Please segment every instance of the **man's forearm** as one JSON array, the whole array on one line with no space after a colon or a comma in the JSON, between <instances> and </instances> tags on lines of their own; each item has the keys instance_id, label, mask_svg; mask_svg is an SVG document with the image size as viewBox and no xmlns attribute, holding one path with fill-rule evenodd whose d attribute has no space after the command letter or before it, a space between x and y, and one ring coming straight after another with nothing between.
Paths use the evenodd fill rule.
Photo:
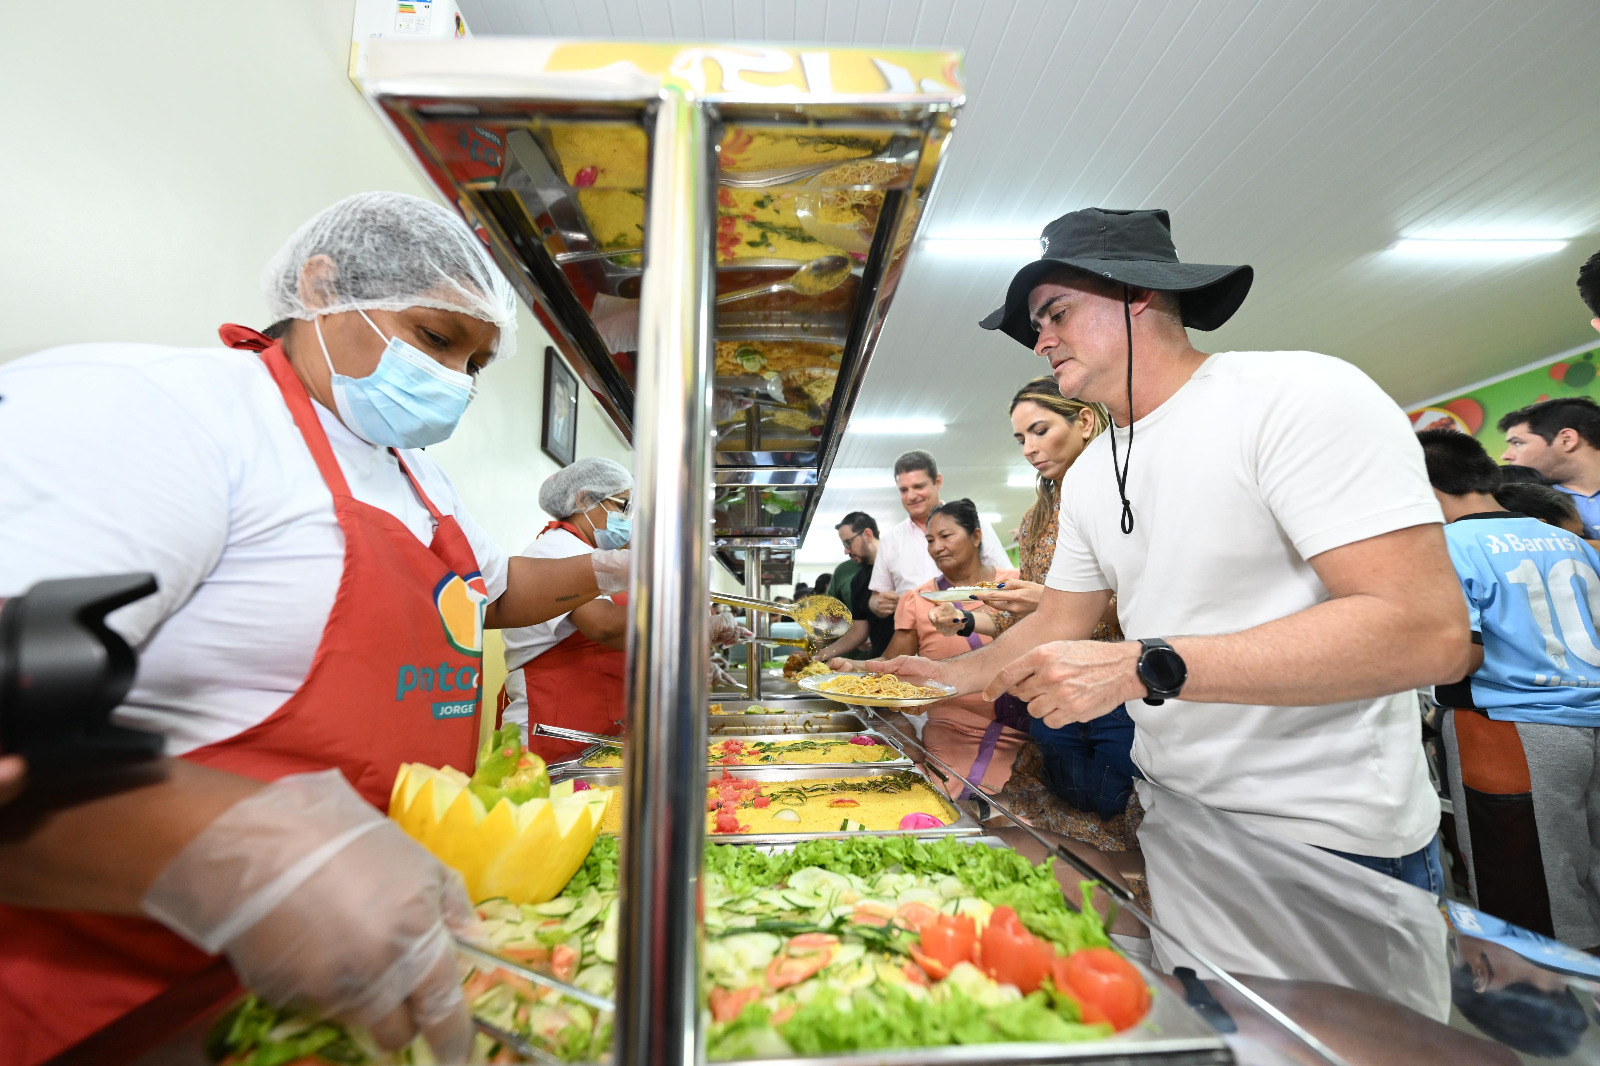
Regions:
<instances>
[{"instance_id":1,"label":"man's forearm","mask_svg":"<svg viewBox=\"0 0 1600 1066\"><path fill-rule=\"evenodd\" d=\"M823 649L816 656L817 660L825 662L829 659L845 655L860 648L870 636L870 629L865 621L858 621L853 623L845 635Z\"/></svg>"},{"instance_id":2,"label":"man's forearm","mask_svg":"<svg viewBox=\"0 0 1600 1066\"><path fill-rule=\"evenodd\" d=\"M942 662L947 683L955 685L962 694L981 691L997 673L1012 661L1039 644L1062 638L1051 634L1051 620L1036 612L1019 621L986 645Z\"/></svg>"},{"instance_id":3,"label":"man's forearm","mask_svg":"<svg viewBox=\"0 0 1600 1066\"><path fill-rule=\"evenodd\" d=\"M1310 706L1383 696L1408 689L1460 679L1471 647L1465 612L1431 612L1408 609L1374 596L1356 595L1329 600L1304 611L1230 635L1168 638L1187 664L1189 677L1181 697L1196 702Z\"/></svg>"},{"instance_id":4,"label":"man's forearm","mask_svg":"<svg viewBox=\"0 0 1600 1066\"><path fill-rule=\"evenodd\" d=\"M0 902L24 906L61 908L121 914L139 914L139 903L157 874L204 828L231 806L262 788L258 781L171 758L149 783L59 808L48 808L29 795L0 810Z\"/></svg>"}]
</instances>

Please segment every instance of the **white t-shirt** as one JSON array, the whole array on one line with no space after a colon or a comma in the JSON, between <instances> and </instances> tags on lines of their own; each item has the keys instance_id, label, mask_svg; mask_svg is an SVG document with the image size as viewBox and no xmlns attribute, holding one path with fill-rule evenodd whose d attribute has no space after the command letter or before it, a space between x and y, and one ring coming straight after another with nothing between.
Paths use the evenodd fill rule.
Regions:
<instances>
[{"instance_id":1,"label":"white t-shirt","mask_svg":"<svg viewBox=\"0 0 1600 1066\"><path fill-rule=\"evenodd\" d=\"M521 668L577 631L568 613L533 626L502 630L505 645L506 693L510 701L503 716L504 722L515 722L527 729L528 721L525 681ZM558 559L593 554L595 548L565 529L556 528L537 537L518 554L529 558Z\"/></svg>"},{"instance_id":2,"label":"white t-shirt","mask_svg":"<svg viewBox=\"0 0 1600 1066\"><path fill-rule=\"evenodd\" d=\"M156 574L159 593L115 612L109 622L141 652L137 682L117 715L119 722L165 734L170 754L180 754L240 733L268 717L300 686L310 667L343 573L344 538L335 518L332 498L269 373L253 352L125 344L85 344L52 349L0 366L0 596L19 594L40 579L145 571ZM390 453L356 438L332 412L313 404L355 498L397 516L425 544L433 537L433 521ZM506 558L469 516L445 474L421 451L407 450L404 457L438 510L454 515L471 544L492 601L506 590Z\"/></svg>"},{"instance_id":3,"label":"white t-shirt","mask_svg":"<svg viewBox=\"0 0 1600 1066\"><path fill-rule=\"evenodd\" d=\"M1093 440L1063 478L1060 532L1047 586L1068 591L1116 590L1120 624L1130 638L1233 633L1310 608L1330 596L1306 560L1327 550L1404 528L1443 521L1405 414L1364 373L1342 361L1310 352L1215 353L1174 396L1136 424L1127 489L1136 522L1132 535L1121 534L1109 434ZM1436 831L1440 811L1425 768L1415 692L1409 690L1388 697L1310 707L1280 707L1169 701L1156 708L1137 700L1127 705L1137 727L1133 758L1150 780L1217 808L1237 812L1302 842L1343 851L1394 857L1422 848ZM1128 429L1116 430L1119 456L1127 457Z\"/></svg>"},{"instance_id":4,"label":"white t-shirt","mask_svg":"<svg viewBox=\"0 0 1600 1066\"><path fill-rule=\"evenodd\" d=\"M901 522L881 533L877 555L868 588L873 592L904 593L940 576L940 571L928 552L925 529L916 525L909 516ZM980 519L982 538L980 557L985 566L1007 568L1012 565L996 533L988 521Z\"/></svg>"}]
</instances>

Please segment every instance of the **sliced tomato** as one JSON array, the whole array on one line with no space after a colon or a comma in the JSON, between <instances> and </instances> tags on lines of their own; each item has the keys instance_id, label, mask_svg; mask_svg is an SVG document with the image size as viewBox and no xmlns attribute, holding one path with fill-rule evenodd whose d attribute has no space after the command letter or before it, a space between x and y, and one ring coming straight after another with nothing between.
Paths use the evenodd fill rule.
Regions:
<instances>
[{"instance_id":1,"label":"sliced tomato","mask_svg":"<svg viewBox=\"0 0 1600 1066\"><path fill-rule=\"evenodd\" d=\"M740 828L736 813L732 810L724 809L718 811L715 821L715 832L719 834L731 834L739 832Z\"/></svg>"},{"instance_id":2,"label":"sliced tomato","mask_svg":"<svg viewBox=\"0 0 1600 1066\"><path fill-rule=\"evenodd\" d=\"M1035 991L1049 974L1056 955L1054 946L1028 932L1012 908L1001 906L995 910L979 941L983 968L995 981L1013 985L1026 994Z\"/></svg>"},{"instance_id":3,"label":"sliced tomato","mask_svg":"<svg viewBox=\"0 0 1600 1066\"><path fill-rule=\"evenodd\" d=\"M936 914L933 919L923 924L920 929L920 954L938 965L944 971L940 974L928 969L934 976L943 978L959 961L973 961L977 935L974 919L967 915Z\"/></svg>"},{"instance_id":4,"label":"sliced tomato","mask_svg":"<svg viewBox=\"0 0 1600 1066\"><path fill-rule=\"evenodd\" d=\"M847 798L837 798L829 801L829 806L837 808L851 808L857 807L861 806L858 800Z\"/></svg>"},{"instance_id":5,"label":"sliced tomato","mask_svg":"<svg viewBox=\"0 0 1600 1066\"><path fill-rule=\"evenodd\" d=\"M806 933L792 938L767 966L766 979L769 988L776 990L802 982L818 972L832 960L840 942L838 937L823 933Z\"/></svg>"},{"instance_id":6,"label":"sliced tomato","mask_svg":"<svg viewBox=\"0 0 1600 1066\"><path fill-rule=\"evenodd\" d=\"M927 904L919 902L909 902L898 907L895 912L895 917L902 926L914 932L919 931L923 926L937 918L939 912Z\"/></svg>"},{"instance_id":7,"label":"sliced tomato","mask_svg":"<svg viewBox=\"0 0 1600 1066\"><path fill-rule=\"evenodd\" d=\"M728 990L714 985L709 994L709 1002L713 1018L716 1022L726 1022L737 1018L748 1004L760 999L763 993L759 987L753 986L737 990Z\"/></svg>"},{"instance_id":8,"label":"sliced tomato","mask_svg":"<svg viewBox=\"0 0 1600 1066\"><path fill-rule=\"evenodd\" d=\"M551 967L553 975L558 979L564 981L570 981L577 968L579 954L577 950L565 943L554 947L551 957Z\"/></svg>"},{"instance_id":9,"label":"sliced tomato","mask_svg":"<svg viewBox=\"0 0 1600 1066\"><path fill-rule=\"evenodd\" d=\"M542 964L549 960L551 954L549 949L542 945L525 947L504 948L500 951L504 957L517 962L525 964L531 963Z\"/></svg>"},{"instance_id":10,"label":"sliced tomato","mask_svg":"<svg viewBox=\"0 0 1600 1066\"><path fill-rule=\"evenodd\" d=\"M1070 991L1085 1009L1092 1005L1118 1032L1130 1028L1143 1018L1150 1005L1149 991L1137 969L1113 950L1106 948L1081 949L1068 957L1056 959L1052 967L1052 978L1058 988Z\"/></svg>"},{"instance_id":11,"label":"sliced tomato","mask_svg":"<svg viewBox=\"0 0 1600 1066\"><path fill-rule=\"evenodd\" d=\"M926 974L937 980L941 980L948 976L950 969L942 961L924 954L917 947L913 946L908 949L914 961Z\"/></svg>"},{"instance_id":12,"label":"sliced tomato","mask_svg":"<svg viewBox=\"0 0 1600 1066\"><path fill-rule=\"evenodd\" d=\"M839 937L826 933L806 933L792 937L788 942L787 948L792 952L810 952L826 950L830 953L840 945Z\"/></svg>"},{"instance_id":13,"label":"sliced tomato","mask_svg":"<svg viewBox=\"0 0 1600 1066\"><path fill-rule=\"evenodd\" d=\"M851 918L852 923L863 924L878 927L886 927L894 913L893 907L876 901L861 901L854 905Z\"/></svg>"},{"instance_id":14,"label":"sliced tomato","mask_svg":"<svg viewBox=\"0 0 1600 1066\"><path fill-rule=\"evenodd\" d=\"M769 964L766 971L766 980L768 987L774 991L800 983L817 973L831 959L831 953L822 952L815 954L797 957L781 954L777 955Z\"/></svg>"},{"instance_id":15,"label":"sliced tomato","mask_svg":"<svg viewBox=\"0 0 1600 1066\"><path fill-rule=\"evenodd\" d=\"M908 962L903 965L902 971L909 982L926 988L930 984L928 976L920 966L912 962Z\"/></svg>"},{"instance_id":16,"label":"sliced tomato","mask_svg":"<svg viewBox=\"0 0 1600 1066\"><path fill-rule=\"evenodd\" d=\"M773 1026L779 1026L791 1019L797 1008L792 1004L780 1008L772 1013L769 1018L769 1023Z\"/></svg>"}]
</instances>

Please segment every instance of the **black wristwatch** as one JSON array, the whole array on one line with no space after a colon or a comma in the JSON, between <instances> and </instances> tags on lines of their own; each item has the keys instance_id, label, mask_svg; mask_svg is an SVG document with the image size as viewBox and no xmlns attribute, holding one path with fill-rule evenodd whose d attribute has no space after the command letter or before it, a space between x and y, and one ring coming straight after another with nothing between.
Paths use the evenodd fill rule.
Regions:
<instances>
[{"instance_id":1,"label":"black wristwatch","mask_svg":"<svg viewBox=\"0 0 1600 1066\"><path fill-rule=\"evenodd\" d=\"M957 631L956 635L963 638L971 636L975 632L976 617L975 613L958 608L964 619L962 627Z\"/></svg>"},{"instance_id":2,"label":"black wristwatch","mask_svg":"<svg viewBox=\"0 0 1600 1066\"><path fill-rule=\"evenodd\" d=\"M1137 664L1137 675L1148 691L1143 702L1153 706L1163 704L1166 700L1178 698L1187 678L1187 669L1184 660L1167 641L1157 638L1140 639L1141 650Z\"/></svg>"}]
</instances>

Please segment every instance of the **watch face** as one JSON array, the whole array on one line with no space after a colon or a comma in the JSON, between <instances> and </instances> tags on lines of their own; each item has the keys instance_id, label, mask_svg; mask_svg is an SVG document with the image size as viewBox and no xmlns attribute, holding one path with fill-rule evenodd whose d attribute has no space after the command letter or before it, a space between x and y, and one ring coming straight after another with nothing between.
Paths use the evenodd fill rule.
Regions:
<instances>
[{"instance_id":1,"label":"watch face","mask_svg":"<svg viewBox=\"0 0 1600 1066\"><path fill-rule=\"evenodd\" d=\"M1159 646L1146 649L1140 659L1139 671L1147 686L1156 691L1174 692L1181 688L1186 678L1186 667L1180 655L1170 647Z\"/></svg>"}]
</instances>

